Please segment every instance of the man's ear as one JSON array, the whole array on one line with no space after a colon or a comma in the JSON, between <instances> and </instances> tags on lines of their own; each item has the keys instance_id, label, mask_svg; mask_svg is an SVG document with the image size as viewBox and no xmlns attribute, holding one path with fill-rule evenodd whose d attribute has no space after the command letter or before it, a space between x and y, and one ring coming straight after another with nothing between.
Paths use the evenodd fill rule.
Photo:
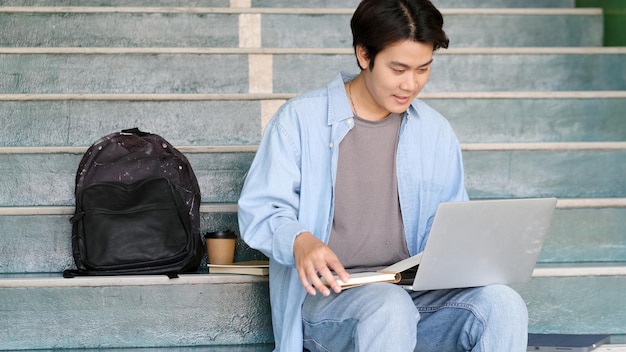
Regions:
<instances>
[{"instance_id":1,"label":"man's ear","mask_svg":"<svg viewBox=\"0 0 626 352\"><path fill-rule=\"evenodd\" d=\"M362 71L368 68L370 63L369 56L367 50L361 45L357 45L356 48L355 52L358 64Z\"/></svg>"}]
</instances>

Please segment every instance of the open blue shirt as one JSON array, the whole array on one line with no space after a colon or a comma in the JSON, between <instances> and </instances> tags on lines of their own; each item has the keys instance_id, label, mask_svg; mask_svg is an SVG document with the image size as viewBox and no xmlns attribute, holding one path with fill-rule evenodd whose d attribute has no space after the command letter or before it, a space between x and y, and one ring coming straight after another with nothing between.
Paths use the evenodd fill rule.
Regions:
<instances>
[{"instance_id":1,"label":"open blue shirt","mask_svg":"<svg viewBox=\"0 0 626 352\"><path fill-rule=\"evenodd\" d=\"M309 92L290 100L282 106L269 123L247 176L238 204L239 225L242 237L249 246L260 251L270 258L270 295L276 351L302 351L302 337L301 306L307 293L301 285L295 266L293 243L298 234L309 231L326 244L329 240L334 210L334 189L340 142L354 125L353 113L343 84L355 77L341 73L325 88ZM396 158L399 199L409 254L414 255L423 250L438 203L449 201L463 201L468 199L464 184L462 157L458 141L447 120L420 100L415 99L405 114L401 125Z\"/></svg>"}]
</instances>

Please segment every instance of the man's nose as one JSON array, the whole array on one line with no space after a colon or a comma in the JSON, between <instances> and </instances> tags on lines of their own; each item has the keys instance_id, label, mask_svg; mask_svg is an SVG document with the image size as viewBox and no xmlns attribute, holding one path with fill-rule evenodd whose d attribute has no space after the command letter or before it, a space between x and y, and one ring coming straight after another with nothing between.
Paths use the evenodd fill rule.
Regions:
<instances>
[{"instance_id":1,"label":"man's nose","mask_svg":"<svg viewBox=\"0 0 626 352\"><path fill-rule=\"evenodd\" d=\"M400 87L400 88L404 90L411 91L415 91L419 86L419 82L417 73L407 74Z\"/></svg>"}]
</instances>

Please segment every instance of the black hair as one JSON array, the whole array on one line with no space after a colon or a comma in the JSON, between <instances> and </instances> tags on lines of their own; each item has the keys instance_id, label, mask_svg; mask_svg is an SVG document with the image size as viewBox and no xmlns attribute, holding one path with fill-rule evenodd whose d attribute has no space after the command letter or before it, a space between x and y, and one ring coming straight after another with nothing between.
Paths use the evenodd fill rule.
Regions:
<instances>
[{"instance_id":1,"label":"black hair","mask_svg":"<svg viewBox=\"0 0 626 352\"><path fill-rule=\"evenodd\" d=\"M351 20L351 26L353 38L353 45L356 54L357 46L361 46L365 49L367 56L370 61L369 68L373 68L376 55L389 45L400 41L411 40L422 43L433 43L433 50L448 47L449 41L443 29L443 16L435 6L428 0L363 0L356 9Z\"/></svg>"}]
</instances>

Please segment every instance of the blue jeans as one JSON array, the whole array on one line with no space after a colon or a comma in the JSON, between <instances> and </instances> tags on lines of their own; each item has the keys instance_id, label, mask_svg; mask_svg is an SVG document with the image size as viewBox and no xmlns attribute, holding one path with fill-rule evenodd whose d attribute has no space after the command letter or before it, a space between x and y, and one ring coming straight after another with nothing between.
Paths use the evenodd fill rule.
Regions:
<instances>
[{"instance_id":1,"label":"blue jeans","mask_svg":"<svg viewBox=\"0 0 626 352\"><path fill-rule=\"evenodd\" d=\"M408 291L397 285L382 283L348 289L339 294L307 296L302 309L303 321L304 347L310 351L385 351L453 351L506 352L526 351L528 317L526 305L520 296L508 286L500 285L462 289L425 291Z\"/></svg>"}]
</instances>

